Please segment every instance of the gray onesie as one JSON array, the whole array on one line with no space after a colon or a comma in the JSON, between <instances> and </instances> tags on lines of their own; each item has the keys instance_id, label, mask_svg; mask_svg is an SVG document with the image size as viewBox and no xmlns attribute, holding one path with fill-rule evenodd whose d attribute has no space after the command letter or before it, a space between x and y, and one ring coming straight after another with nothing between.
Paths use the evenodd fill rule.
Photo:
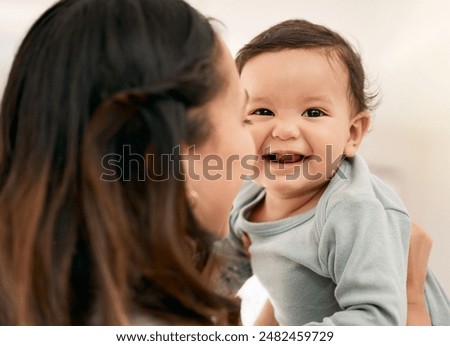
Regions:
<instances>
[{"instance_id":1,"label":"gray onesie","mask_svg":"<svg viewBox=\"0 0 450 346\"><path fill-rule=\"evenodd\" d=\"M356 157L343 161L315 208L304 213L274 222L254 223L247 220L252 209L265 195L265 190L253 182L246 182L236 199L230 218L231 233L223 245L231 247L230 254L235 253L239 262L231 263L225 277L235 282L245 265L240 239L243 231L250 236L252 243L250 248L252 269L266 289L273 304L276 318L281 325L402 325L406 324L406 279L410 224L408 215L402 203L393 191L371 173L362 158ZM428 271L426 286L426 298L433 325L450 325L450 302L432 273ZM251 275L251 271L246 270L245 276Z\"/></svg>"}]
</instances>

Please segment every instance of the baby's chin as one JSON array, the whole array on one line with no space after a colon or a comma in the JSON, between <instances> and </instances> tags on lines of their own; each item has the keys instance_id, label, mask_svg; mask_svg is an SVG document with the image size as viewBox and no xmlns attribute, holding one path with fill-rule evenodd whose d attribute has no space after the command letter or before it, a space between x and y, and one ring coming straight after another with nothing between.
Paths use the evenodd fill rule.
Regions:
<instances>
[{"instance_id":1,"label":"baby's chin","mask_svg":"<svg viewBox=\"0 0 450 346\"><path fill-rule=\"evenodd\" d=\"M303 196L312 192L323 189L327 184L329 180L323 175L318 175L312 178L308 178L301 174L289 174L287 175L276 175L269 179L266 177L260 177L254 181L271 193L288 198L298 196Z\"/></svg>"}]
</instances>

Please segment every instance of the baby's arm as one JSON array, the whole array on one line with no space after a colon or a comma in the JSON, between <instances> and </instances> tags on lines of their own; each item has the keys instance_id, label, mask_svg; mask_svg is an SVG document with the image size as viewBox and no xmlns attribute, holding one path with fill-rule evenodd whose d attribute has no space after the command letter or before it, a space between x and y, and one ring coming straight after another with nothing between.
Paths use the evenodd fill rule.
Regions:
<instances>
[{"instance_id":1,"label":"baby's arm","mask_svg":"<svg viewBox=\"0 0 450 346\"><path fill-rule=\"evenodd\" d=\"M414 223L411 227L411 232L408 263L407 292L408 304L407 325L431 325L431 319L426 307L425 298L425 282L427 270L427 266L432 244L432 240L425 230Z\"/></svg>"},{"instance_id":2,"label":"baby's arm","mask_svg":"<svg viewBox=\"0 0 450 346\"><path fill-rule=\"evenodd\" d=\"M410 245L409 250L407 280L407 297L408 301L407 320L407 325L414 325L431 326L431 319L426 307L425 298L425 282L427 270L427 266L432 244L432 239L424 229L415 224L411 224L411 228ZM267 300L254 324L258 326L275 326L279 324L274 317L274 310L269 298Z\"/></svg>"},{"instance_id":3,"label":"baby's arm","mask_svg":"<svg viewBox=\"0 0 450 346\"><path fill-rule=\"evenodd\" d=\"M406 298L407 240L409 236L410 223L407 215L397 210L385 210L380 203L369 198L363 197L357 200L352 199L339 202L329 214L320 235L319 254L322 265L336 284L335 296L342 310L326 318L321 322L312 324L335 325L406 325Z\"/></svg>"},{"instance_id":4,"label":"baby's arm","mask_svg":"<svg viewBox=\"0 0 450 346\"><path fill-rule=\"evenodd\" d=\"M233 204L233 208L230 214L229 221L229 232L227 237L216 244L219 251L222 255L226 266L222 272L221 281L222 286L228 290L227 294L236 294L245 282L253 275L251 267L250 260L248 253L248 247L244 247L243 240L244 233L236 226L239 214L243 207L253 200L261 188L250 181L244 182L240 191Z\"/></svg>"},{"instance_id":5,"label":"baby's arm","mask_svg":"<svg viewBox=\"0 0 450 346\"><path fill-rule=\"evenodd\" d=\"M239 290L252 274L250 259L244 247L241 239L231 230L228 237L216 243L216 248L223 259L224 265L222 272L221 270L220 287L221 294L236 295Z\"/></svg>"}]
</instances>

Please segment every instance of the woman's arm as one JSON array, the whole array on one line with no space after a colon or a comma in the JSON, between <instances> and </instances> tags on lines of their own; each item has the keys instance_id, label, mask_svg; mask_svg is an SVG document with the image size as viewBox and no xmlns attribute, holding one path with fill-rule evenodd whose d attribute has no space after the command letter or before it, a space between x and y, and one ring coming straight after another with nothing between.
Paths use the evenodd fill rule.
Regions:
<instances>
[{"instance_id":1,"label":"woman's arm","mask_svg":"<svg viewBox=\"0 0 450 346\"><path fill-rule=\"evenodd\" d=\"M254 324L256 326L277 326L279 325L274 316L274 310L272 305L269 299L268 298L260 313Z\"/></svg>"},{"instance_id":2,"label":"woman's arm","mask_svg":"<svg viewBox=\"0 0 450 346\"><path fill-rule=\"evenodd\" d=\"M407 325L414 325L431 326L431 319L426 307L425 296L425 283L427 270L427 266L432 244L432 240L428 233L422 228L416 224L412 224L411 229L408 264L407 279L407 298L408 302L407 321Z\"/></svg>"}]
</instances>

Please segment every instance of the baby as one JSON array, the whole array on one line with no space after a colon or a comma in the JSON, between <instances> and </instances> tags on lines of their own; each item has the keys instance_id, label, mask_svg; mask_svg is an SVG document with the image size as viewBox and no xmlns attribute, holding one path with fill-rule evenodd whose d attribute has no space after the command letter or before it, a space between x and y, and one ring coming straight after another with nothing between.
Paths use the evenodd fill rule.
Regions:
<instances>
[{"instance_id":1,"label":"baby","mask_svg":"<svg viewBox=\"0 0 450 346\"><path fill-rule=\"evenodd\" d=\"M275 318L282 325L406 325L406 280L410 219L401 201L388 186L371 174L366 164L356 153L370 124L370 102L374 98L365 91L365 76L360 57L340 35L324 27L302 20L290 20L274 26L256 37L240 51L236 60L243 84L249 95L247 114L259 158L250 181L246 182L235 201L230 220L230 243L238 250L242 249L241 237L247 233L251 240L251 267L267 291L274 308ZM450 325L450 302L434 276L429 270L426 283L427 305L433 325Z\"/></svg>"}]
</instances>

